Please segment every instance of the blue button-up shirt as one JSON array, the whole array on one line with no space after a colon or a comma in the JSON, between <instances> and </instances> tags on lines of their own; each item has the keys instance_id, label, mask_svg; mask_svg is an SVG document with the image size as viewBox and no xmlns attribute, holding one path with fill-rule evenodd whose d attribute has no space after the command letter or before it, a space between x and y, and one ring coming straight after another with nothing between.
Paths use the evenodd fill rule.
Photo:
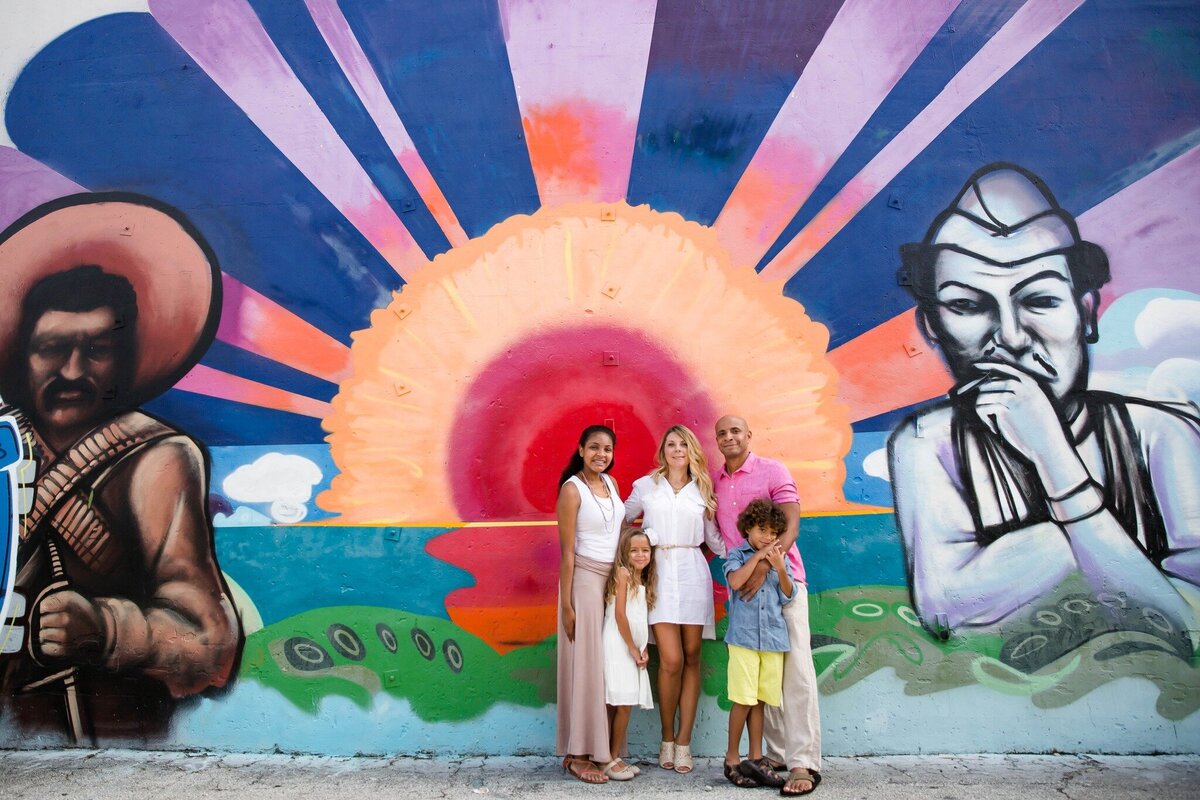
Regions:
<instances>
[{"instance_id":1,"label":"blue button-up shirt","mask_svg":"<svg viewBox=\"0 0 1200 800\"><path fill-rule=\"evenodd\" d=\"M731 590L728 611L729 622L724 642L753 650L767 652L790 652L790 640L782 612L783 607L795 598L796 585L793 579L793 594L785 597L780 586L778 573L772 568L767 574L764 584L749 600L743 600L739 594ZM756 552L747 541L729 553L723 571L726 576L743 566ZM791 570L785 558L785 567L791 579Z\"/></svg>"}]
</instances>

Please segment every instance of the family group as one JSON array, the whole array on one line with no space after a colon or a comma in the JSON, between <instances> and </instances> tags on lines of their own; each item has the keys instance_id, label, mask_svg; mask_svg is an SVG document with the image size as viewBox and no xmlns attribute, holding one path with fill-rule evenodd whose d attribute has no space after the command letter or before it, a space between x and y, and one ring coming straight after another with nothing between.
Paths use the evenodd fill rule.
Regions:
<instances>
[{"instance_id":1,"label":"family group","mask_svg":"<svg viewBox=\"0 0 1200 800\"><path fill-rule=\"evenodd\" d=\"M797 488L785 465L750 452L751 432L744 418L724 415L715 425L715 437L725 463L710 469L695 434L682 424L666 430L656 454L656 469L635 481L625 501L611 474L617 437L611 428L599 425L586 427L559 481L557 516L561 552L557 674L558 704L557 754L564 756L563 768L586 783L632 780L641 770L622 758L632 707L654 708L648 666L651 631L658 655L658 705L662 729L658 766L683 774L693 771L691 744L701 686L701 640L715 638L713 585L703 547L723 560L730 595L727 634L730 713L724 775L736 787L777 787L784 796L807 795L820 783L820 728L816 681L811 654L805 572L796 543L800 512ZM741 738L748 728L748 758L741 758Z\"/></svg>"}]
</instances>

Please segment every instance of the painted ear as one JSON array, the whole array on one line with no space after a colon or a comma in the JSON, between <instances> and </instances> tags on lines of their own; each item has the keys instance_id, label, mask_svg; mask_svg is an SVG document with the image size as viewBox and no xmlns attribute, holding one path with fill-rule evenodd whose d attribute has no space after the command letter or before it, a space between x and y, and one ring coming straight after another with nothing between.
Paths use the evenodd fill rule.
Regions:
<instances>
[{"instance_id":1,"label":"painted ear","mask_svg":"<svg viewBox=\"0 0 1200 800\"><path fill-rule=\"evenodd\" d=\"M916 310L917 325L924 338L930 343L940 347L940 339L928 315L924 309L918 306Z\"/></svg>"},{"instance_id":2,"label":"painted ear","mask_svg":"<svg viewBox=\"0 0 1200 800\"><path fill-rule=\"evenodd\" d=\"M1096 343L1099 337L1098 328L1098 314L1099 298L1098 291L1093 290L1084 294L1079 301L1085 341L1090 344Z\"/></svg>"}]
</instances>

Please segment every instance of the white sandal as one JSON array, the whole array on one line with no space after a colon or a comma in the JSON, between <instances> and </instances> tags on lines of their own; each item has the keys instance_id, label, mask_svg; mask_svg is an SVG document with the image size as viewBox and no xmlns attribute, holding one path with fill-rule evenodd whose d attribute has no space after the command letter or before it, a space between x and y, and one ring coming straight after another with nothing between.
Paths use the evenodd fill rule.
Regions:
<instances>
[{"instance_id":1,"label":"white sandal","mask_svg":"<svg viewBox=\"0 0 1200 800\"><path fill-rule=\"evenodd\" d=\"M660 767L669 770L674 769L675 764L674 759L675 745L673 741L662 741L660 747L658 761Z\"/></svg>"},{"instance_id":2,"label":"white sandal","mask_svg":"<svg viewBox=\"0 0 1200 800\"><path fill-rule=\"evenodd\" d=\"M690 773L693 768L693 761L690 749L690 745L680 745L676 744L674 748L674 754L675 760L674 769L677 773L684 774Z\"/></svg>"},{"instance_id":3,"label":"white sandal","mask_svg":"<svg viewBox=\"0 0 1200 800\"><path fill-rule=\"evenodd\" d=\"M629 765L626 764L619 758L605 764L601 769L602 773L608 776L611 780L620 781L626 781L634 779L635 774Z\"/></svg>"}]
</instances>

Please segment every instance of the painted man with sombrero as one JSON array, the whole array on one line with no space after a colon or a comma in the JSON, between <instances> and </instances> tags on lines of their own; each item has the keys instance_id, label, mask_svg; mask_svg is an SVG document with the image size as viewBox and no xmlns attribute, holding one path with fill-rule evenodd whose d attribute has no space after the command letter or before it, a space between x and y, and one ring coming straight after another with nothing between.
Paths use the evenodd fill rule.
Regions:
<instances>
[{"instance_id":1,"label":"painted man with sombrero","mask_svg":"<svg viewBox=\"0 0 1200 800\"><path fill-rule=\"evenodd\" d=\"M1099 247L1080 238L1074 218L1061 208L1040 178L1013 164L992 164L974 173L951 205L933 222L923 243L903 246L902 278L917 301L917 319L928 339L939 347L957 382L946 400L907 419L893 434L889 447L895 501L916 609L928 627L943 630L995 625L1062 587L1081 578L1099 606L1153 608L1158 634L1186 638L1200 610L1200 423L1194 407L1170 405L1088 389L1088 343L1096 341L1099 288L1110 278L1107 258Z\"/></svg>"},{"instance_id":2,"label":"painted man with sombrero","mask_svg":"<svg viewBox=\"0 0 1200 800\"><path fill-rule=\"evenodd\" d=\"M80 741L97 735L141 737L163 732L177 699L227 683L240 647L240 629L213 551L212 528L206 508L208 471L204 452L194 440L136 408L170 386L195 364L212 339L219 313L219 271L206 244L178 213L143 198L126 195L76 195L36 208L0 234L0 279L13 301L0 307L0 388L5 412L17 420L37 474L25 478L34 488L21 522L15 589L26 599L27 617L9 628L26 639L19 652L0 662L6 708L23 726L60 727Z\"/></svg>"}]
</instances>

